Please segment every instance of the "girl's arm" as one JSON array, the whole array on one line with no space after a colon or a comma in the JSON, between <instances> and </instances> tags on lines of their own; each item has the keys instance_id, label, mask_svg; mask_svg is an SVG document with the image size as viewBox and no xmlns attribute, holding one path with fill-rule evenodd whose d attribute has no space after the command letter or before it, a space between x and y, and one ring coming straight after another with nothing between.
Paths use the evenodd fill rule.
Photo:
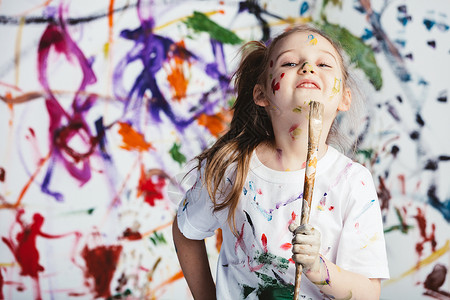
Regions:
<instances>
[{"instance_id":1,"label":"girl's arm","mask_svg":"<svg viewBox=\"0 0 450 300\"><path fill-rule=\"evenodd\" d=\"M173 238L179 261L184 275L194 298L194 299L203 300L216 299L216 293L215 286L210 269L204 240L192 240L185 237L179 229L177 222L177 217L175 217L172 228Z\"/></svg>"},{"instance_id":2,"label":"girl's arm","mask_svg":"<svg viewBox=\"0 0 450 300\"><path fill-rule=\"evenodd\" d=\"M381 290L380 279L370 279L362 275L342 269L338 266L319 254L320 244L320 232L308 224L295 228L295 224L291 224L289 229L294 233L293 243L293 260L303 266L304 275L313 283L326 295L333 299L362 299L366 300L379 299Z\"/></svg>"},{"instance_id":3,"label":"girl's arm","mask_svg":"<svg viewBox=\"0 0 450 300\"><path fill-rule=\"evenodd\" d=\"M305 273L309 280L319 287L324 294L331 296L332 299L362 299L366 300L375 299L379 299L381 287L380 279L370 279L362 275L342 269L322 256L320 256L319 270L315 271L311 270Z\"/></svg>"}]
</instances>

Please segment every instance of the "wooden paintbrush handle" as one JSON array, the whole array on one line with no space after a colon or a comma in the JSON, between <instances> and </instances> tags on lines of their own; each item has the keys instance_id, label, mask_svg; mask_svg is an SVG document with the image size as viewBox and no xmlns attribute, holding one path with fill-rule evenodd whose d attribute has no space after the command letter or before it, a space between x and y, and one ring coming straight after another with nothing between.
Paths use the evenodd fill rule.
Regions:
<instances>
[{"instance_id":1,"label":"wooden paintbrush handle","mask_svg":"<svg viewBox=\"0 0 450 300\"><path fill-rule=\"evenodd\" d=\"M309 220L312 198L315 180L316 169L318 158L318 148L322 127L323 104L311 100L310 107L308 137L308 148L306 165L305 170L305 176L303 194L303 200L300 225L308 224ZM299 296L302 271L302 265L296 263L296 269L294 293L294 300L299 300Z\"/></svg>"}]
</instances>

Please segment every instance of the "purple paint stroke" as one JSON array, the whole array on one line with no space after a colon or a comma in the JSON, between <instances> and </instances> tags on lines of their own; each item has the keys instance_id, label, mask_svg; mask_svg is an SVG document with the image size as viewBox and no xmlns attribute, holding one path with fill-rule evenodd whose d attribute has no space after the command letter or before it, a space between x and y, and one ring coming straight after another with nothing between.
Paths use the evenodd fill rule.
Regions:
<instances>
[{"instance_id":1,"label":"purple paint stroke","mask_svg":"<svg viewBox=\"0 0 450 300\"><path fill-rule=\"evenodd\" d=\"M134 123L139 130L139 121L140 115L139 110L143 105L144 101L144 97L148 91L151 93L151 101L147 101L147 109L155 122L161 122L161 112L165 114L176 127L181 132L194 121L201 114L212 110L211 105L208 105L210 92L204 93L199 100L199 105L185 110L191 113L188 117L181 117L174 112L170 103L164 96L161 91L156 80L156 74L162 70L164 62L168 60L170 53L180 56L191 62L195 61L196 65L203 66L207 74L218 81L221 88L227 91L230 80L228 76L225 75L226 71L223 50L223 45L217 41L211 42L216 59L216 63L205 64L200 58L190 51L166 37L160 36L153 33L154 25L154 20L150 14L144 14L143 9L139 3L138 8L138 14L141 24L138 28L131 30L126 29L121 32L120 36L134 42L134 46L118 64L113 74L114 90L115 96L120 99L126 99L124 105L124 115L130 113L134 115L127 121ZM122 80L126 68L135 61L139 61L143 64L142 72L138 74L129 92L123 87ZM222 101L226 98L222 95L221 99Z\"/></svg>"},{"instance_id":2,"label":"purple paint stroke","mask_svg":"<svg viewBox=\"0 0 450 300\"><path fill-rule=\"evenodd\" d=\"M87 86L96 82L96 77L91 67L91 63L86 58L81 50L71 38L65 27L62 4L59 8L59 24L51 24L47 26L40 40L38 50L38 78L40 83L46 92L46 98L45 102L49 116L49 140L51 152L51 159L41 188L43 192L49 194L59 201L63 200L62 195L57 192L52 192L49 188L53 170L54 164L60 161L69 173L83 185L91 178L89 158L94 152L98 140L92 135L88 125L84 119L86 114L94 104L96 100L96 96L84 93ZM72 62L74 58L82 72L82 80L75 94L72 104L72 108L73 112L70 114L64 110L50 88L47 76L48 62L49 56L52 49L57 53L65 56L68 61ZM69 143L76 135L83 144L83 149L88 149L81 152L71 147Z\"/></svg>"}]
</instances>

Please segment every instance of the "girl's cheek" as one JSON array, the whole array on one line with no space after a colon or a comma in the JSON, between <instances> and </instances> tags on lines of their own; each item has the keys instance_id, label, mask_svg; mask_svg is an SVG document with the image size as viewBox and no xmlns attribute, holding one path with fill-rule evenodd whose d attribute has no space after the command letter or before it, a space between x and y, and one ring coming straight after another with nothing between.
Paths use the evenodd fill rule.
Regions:
<instances>
[{"instance_id":1,"label":"girl's cheek","mask_svg":"<svg viewBox=\"0 0 450 300\"><path fill-rule=\"evenodd\" d=\"M341 90L342 80L335 77L334 80L333 86L331 92L331 94L329 100L330 100L340 93Z\"/></svg>"}]
</instances>

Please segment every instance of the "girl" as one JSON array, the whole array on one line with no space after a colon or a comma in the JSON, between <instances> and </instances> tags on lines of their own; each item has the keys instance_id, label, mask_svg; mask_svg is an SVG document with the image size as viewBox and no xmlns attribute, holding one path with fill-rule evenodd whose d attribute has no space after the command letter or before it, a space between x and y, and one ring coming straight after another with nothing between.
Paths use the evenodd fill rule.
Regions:
<instances>
[{"instance_id":1,"label":"girl","mask_svg":"<svg viewBox=\"0 0 450 300\"><path fill-rule=\"evenodd\" d=\"M311 26L297 26L285 32L273 40L269 47L257 42L249 42L243 49L243 57L235 76L237 98L233 108L234 114L229 131L212 146L198 156L197 181L180 204L173 226L173 235L179 261L188 284L195 299L292 299L296 262L303 266L300 299L380 299L380 279L389 278L381 217L376 191L369 171L361 165L352 161L328 144L335 135L337 113L347 111L351 108L352 94L348 85L349 78L340 50L333 41ZM308 137L308 104L312 100L324 103L323 126L319 148L317 170L309 225L299 226ZM203 239L214 234L217 228L222 228L223 240L220 252L215 287L209 266Z\"/></svg>"}]
</instances>

